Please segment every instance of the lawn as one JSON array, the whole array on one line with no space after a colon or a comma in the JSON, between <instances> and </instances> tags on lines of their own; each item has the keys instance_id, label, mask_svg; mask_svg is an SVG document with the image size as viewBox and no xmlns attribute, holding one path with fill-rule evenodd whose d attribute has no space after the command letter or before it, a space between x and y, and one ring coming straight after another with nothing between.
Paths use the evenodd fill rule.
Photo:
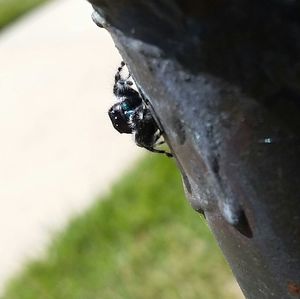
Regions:
<instances>
[{"instance_id":1,"label":"lawn","mask_svg":"<svg viewBox=\"0 0 300 299\"><path fill-rule=\"evenodd\" d=\"M0 0L0 30L2 29L8 24L13 21L18 17L31 9L41 3L45 2L47 0Z\"/></svg>"},{"instance_id":2,"label":"lawn","mask_svg":"<svg viewBox=\"0 0 300 299\"><path fill-rule=\"evenodd\" d=\"M71 221L68 227L56 236L44 259L30 262L21 274L11 281L2 299L136 299L174 299L178 298L187 299L229 299L241 298L236 291L231 273L218 248L203 218L191 209L183 194L180 177L172 159L155 155L150 155L139 163L135 169L128 173L117 183L113 186L111 193L103 198L99 198L90 209Z\"/></svg>"}]
</instances>

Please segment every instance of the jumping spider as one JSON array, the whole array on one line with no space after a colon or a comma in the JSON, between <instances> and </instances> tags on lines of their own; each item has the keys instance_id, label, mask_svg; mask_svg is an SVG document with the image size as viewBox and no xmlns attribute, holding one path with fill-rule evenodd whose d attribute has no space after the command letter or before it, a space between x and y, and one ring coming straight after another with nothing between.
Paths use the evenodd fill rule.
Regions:
<instances>
[{"instance_id":1,"label":"jumping spider","mask_svg":"<svg viewBox=\"0 0 300 299\"><path fill-rule=\"evenodd\" d=\"M133 134L135 142L138 146L143 147L152 152L164 154L169 157L172 157L172 154L161 149L155 147L166 142L159 140L162 135L162 132L157 124L148 107L144 101L141 94L133 88L133 81L130 80L131 76L130 72L127 77L123 77L121 73L126 63L122 62L115 76L115 81L113 89L113 92L118 101L109 109L108 114L115 129L120 133Z\"/></svg>"}]
</instances>

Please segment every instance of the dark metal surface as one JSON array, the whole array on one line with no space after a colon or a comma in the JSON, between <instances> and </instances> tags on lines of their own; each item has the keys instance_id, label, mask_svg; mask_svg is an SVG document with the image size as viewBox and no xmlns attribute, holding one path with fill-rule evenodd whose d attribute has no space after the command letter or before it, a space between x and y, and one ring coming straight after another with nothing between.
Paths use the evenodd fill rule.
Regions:
<instances>
[{"instance_id":1,"label":"dark metal surface","mask_svg":"<svg viewBox=\"0 0 300 299\"><path fill-rule=\"evenodd\" d=\"M295 0L273 0L265 1L237 0L183 1L91 0L96 10L93 19L110 32L118 48L139 86L151 103L158 119L166 134L166 138L174 154L182 174L187 196L194 209L204 213L246 297L253 299L278 298L300 298L300 152L300 2Z\"/></svg>"}]
</instances>

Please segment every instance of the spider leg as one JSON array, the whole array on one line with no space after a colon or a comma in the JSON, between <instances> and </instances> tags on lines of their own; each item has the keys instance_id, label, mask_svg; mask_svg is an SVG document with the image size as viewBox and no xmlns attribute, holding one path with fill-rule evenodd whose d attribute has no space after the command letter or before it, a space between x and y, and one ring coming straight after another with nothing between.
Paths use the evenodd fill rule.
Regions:
<instances>
[{"instance_id":1,"label":"spider leg","mask_svg":"<svg viewBox=\"0 0 300 299\"><path fill-rule=\"evenodd\" d=\"M155 142L155 146L161 145L166 143L164 142L166 141L161 141L156 143Z\"/></svg>"},{"instance_id":2,"label":"spider leg","mask_svg":"<svg viewBox=\"0 0 300 299\"><path fill-rule=\"evenodd\" d=\"M125 66L125 64L122 60L120 67L118 67L117 73L115 75L115 80L113 88L113 92L116 97L120 96L119 95L119 90L118 83L121 83L123 80L121 74L122 71L124 66ZM123 83L124 85L124 82Z\"/></svg>"},{"instance_id":3,"label":"spider leg","mask_svg":"<svg viewBox=\"0 0 300 299\"><path fill-rule=\"evenodd\" d=\"M152 147L144 147L148 150L151 151L151 152L164 154L168 157L173 157L173 155L171 153L167 152L164 150L159 150Z\"/></svg>"},{"instance_id":4,"label":"spider leg","mask_svg":"<svg viewBox=\"0 0 300 299\"><path fill-rule=\"evenodd\" d=\"M133 88L132 89L133 83L133 81L129 79L131 76L130 72L126 77L122 72L125 65L125 64L122 60L120 67L119 66L117 72L115 75L115 82L113 88L113 93L119 101L123 97L125 97L132 102L132 105L135 106L139 105L142 100L140 97L139 93Z\"/></svg>"},{"instance_id":5,"label":"spider leg","mask_svg":"<svg viewBox=\"0 0 300 299\"><path fill-rule=\"evenodd\" d=\"M128 71L128 75L125 80L128 80L131 76L131 75Z\"/></svg>"},{"instance_id":6,"label":"spider leg","mask_svg":"<svg viewBox=\"0 0 300 299\"><path fill-rule=\"evenodd\" d=\"M124 61L121 61L121 63L120 68L119 66L116 74L115 77L115 85L121 78L121 73L125 65Z\"/></svg>"},{"instance_id":7,"label":"spider leg","mask_svg":"<svg viewBox=\"0 0 300 299\"><path fill-rule=\"evenodd\" d=\"M173 157L174 156L170 153L164 150L157 149L156 146L162 145L165 144L165 140L163 140L155 143L153 148L155 151L156 152L163 153L169 157ZM158 140L162 134L160 131L160 134L157 139Z\"/></svg>"},{"instance_id":8,"label":"spider leg","mask_svg":"<svg viewBox=\"0 0 300 299\"><path fill-rule=\"evenodd\" d=\"M162 135L162 133L159 129L155 134L154 139L154 144L158 144L156 145L163 144L159 142L160 143L156 143Z\"/></svg>"},{"instance_id":9,"label":"spider leg","mask_svg":"<svg viewBox=\"0 0 300 299\"><path fill-rule=\"evenodd\" d=\"M126 62L122 61L121 62L120 68L119 66L116 74L115 77L115 83L117 83L120 79L121 81L121 79L125 81L130 80L128 79L132 76L131 75L129 71L128 74L126 78L124 78L126 77L122 78L121 73L125 65L125 63ZM129 85L132 85L132 82L130 81L131 84Z\"/></svg>"}]
</instances>

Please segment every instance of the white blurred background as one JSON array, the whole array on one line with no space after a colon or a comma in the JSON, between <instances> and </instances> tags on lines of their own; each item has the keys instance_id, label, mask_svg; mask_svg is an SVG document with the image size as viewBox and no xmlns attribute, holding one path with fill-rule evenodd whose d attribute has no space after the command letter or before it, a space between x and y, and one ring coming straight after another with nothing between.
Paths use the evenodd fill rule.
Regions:
<instances>
[{"instance_id":1,"label":"white blurred background","mask_svg":"<svg viewBox=\"0 0 300 299\"><path fill-rule=\"evenodd\" d=\"M128 135L120 135L113 128L107 115L107 110L114 101L112 94L113 77L121 59L110 37L104 30L97 27L91 20L92 6L83 0L55 0L44 5L4 30L0 34L0 199L1 203L0 218L0 288L11 275L20 269L26 258L41 254L52 233L64 225L70 217L86 208L97 195L107 191L111 182L135 161L140 153Z\"/></svg>"}]
</instances>

